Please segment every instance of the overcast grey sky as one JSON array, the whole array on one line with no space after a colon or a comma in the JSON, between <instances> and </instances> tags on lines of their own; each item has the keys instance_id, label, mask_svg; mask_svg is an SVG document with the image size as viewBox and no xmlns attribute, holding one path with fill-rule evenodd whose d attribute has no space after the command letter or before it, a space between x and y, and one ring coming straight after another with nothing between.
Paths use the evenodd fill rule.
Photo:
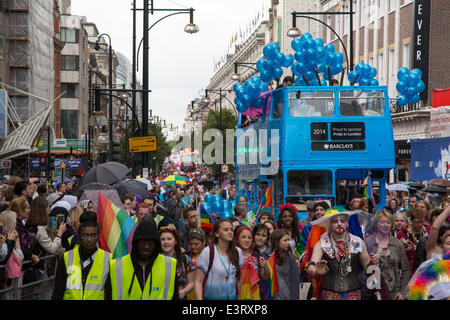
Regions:
<instances>
[{"instance_id":1,"label":"overcast grey sky","mask_svg":"<svg viewBox=\"0 0 450 320\"><path fill-rule=\"evenodd\" d=\"M255 13L262 10L263 3L266 10L269 0L154 0L154 8L195 8L194 21L200 28L200 32L192 35L184 32L184 27L189 21L189 14L182 14L167 18L156 25L150 32L149 37L150 57L149 61L150 89L150 109L169 123L176 125L181 129L184 121L186 105L198 95L199 91L205 88L214 72L213 58L218 59L226 50L232 33L244 26L255 17ZM132 58L132 0L72 0L72 15L86 16L88 21L95 23L100 33L107 33L111 36L113 49L122 52L131 62ZM138 11L137 28L137 43L142 37L142 13ZM160 12L150 16L150 25L168 13ZM142 49L140 50L138 79L142 78ZM137 8L143 8L143 0L137 0Z\"/></svg>"}]
</instances>

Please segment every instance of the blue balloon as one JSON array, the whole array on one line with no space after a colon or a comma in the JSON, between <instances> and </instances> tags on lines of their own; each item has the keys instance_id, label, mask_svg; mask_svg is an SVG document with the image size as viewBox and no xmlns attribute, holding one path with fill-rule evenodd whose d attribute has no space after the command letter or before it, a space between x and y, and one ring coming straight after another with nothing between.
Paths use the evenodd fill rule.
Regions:
<instances>
[{"instance_id":1,"label":"blue balloon","mask_svg":"<svg viewBox=\"0 0 450 320\"><path fill-rule=\"evenodd\" d=\"M323 60L321 59L325 58L326 54L326 50L322 47L318 47L316 50L318 59Z\"/></svg>"},{"instance_id":2,"label":"blue balloon","mask_svg":"<svg viewBox=\"0 0 450 320\"><path fill-rule=\"evenodd\" d=\"M361 70L361 73L364 78L370 77L369 76L371 70L371 67L369 65L365 64L364 65Z\"/></svg>"},{"instance_id":3,"label":"blue balloon","mask_svg":"<svg viewBox=\"0 0 450 320\"><path fill-rule=\"evenodd\" d=\"M295 60L300 62L304 62L306 57L306 55L303 51L299 51L294 54L294 56Z\"/></svg>"},{"instance_id":4,"label":"blue balloon","mask_svg":"<svg viewBox=\"0 0 450 320\"><path fill-rule=\"evenodd\" d=\"M260 86L262 82L259 76L255 75L256 76L252 76L251 79L253 79L254 84L257 84L255 85Z\"/></svg>"},{"instance_id":5,"label":"blue balloon","mask_svg":"<svg viewBox=\"0 0 450 320\"><path fill-rule=\"evenodd\" d=\"M411 70L410 74L413 75L415 75L418 79L422 79L422 77L423 75L421 70L416 68L412 70Z\"/></svg>"},{"instance_id":6,"label":"blue balloon","mask_svg":"<svg viewBox=\"0 0 450 320\"><path fill-rule=\"evenodd\" d=\"M327 65L323 63L321 63L317 65L317 71L320 73L326 73L328 69L327 70Z\"/></svg>"},{"instance_id":7,"label":"blue balloon","mask_svg":"<svg viewBox=\"0 0 450 320\"><path fill-rule=\"evenodd\" d=\"M417 95L414 95L409 99L409 103L413 103L414 104L419 102L420 100L420 96L419 94L415 94Z\"/></svg>"},{"instance_id":8,"label":"blue balloon","mask_svg":"<svg viewBox=\"0 0 450 320\"><path fill-rule=\"evenodd\" d=\"M377 79L373 79L370 81L370 85L373 86L378 86L379 85L379 81Z\"/></svg>"},{"instance_id":9,"label":"blue balloon","mask_svg":"<svg viewBox=\"0 0 450 320\"><path fill-rule=\"evenodd\" d=\"M321 82L321 86L328 86L328 82L326 80L322 79Z\"/></svg>"},{"instance_id":10,"label":"blue balloon","mask_svg":"<svg viewBox=\"0 0 450 320\"><path fill-rule=\"evenodd\" d=\"M304 63L300 62L296 62L296 67L295 67L297 71L297 72L299 75L303 74L303 73L306 69L306 65Z\"/></svg>"},{"instance_id":11,"label":"blue balloon","mask_svg":"<svg viewBox=\"0 0 450 320\"><path fill-rule=\"evenodd\" d=\"M328 44L324 46L324 48L328 54L334 54L335 50L335 48L333 44Z\"/></svg>"},{"instance_id":12,"label":"blue balloon","mask_svg":"<svg viewBox=\"0 0 450 320\"><path fill-rule=\"evenodd\" d=\"M286 55L285 58L283 65L283 67L287 68L291 66L292 65L294 61L294 57L291 55Z\"/></svg>"},{"instance_id":13,"label":"blue balloon","mask_svg":"<svg viewBox=\"0 0 450 320\"><path fill-rule=\"evenodd\" d=\"M238 89L239 88L243 86L243 84L239 82L238 82L233 85L233 89L236 93Z\"/></svg>"},{"instance_id":14,"label":"blue balloon","mask_svg":"<svg viewBox=\"0 0 450 320\"><path fill-rule=\"evenodd\" d=\"M274 58L276 51L275 53L274 47L269 44L263 48L263 52L264 56L268 59L272 59Z\"/></svg>"},{"instance_id":15,"label":"blue balloon","mask_svg":"<svg viewBox=\"0 0 450 320\"><path fill-rule=\"evenodd\" d=\"M260 77L262 81L266 83L272 81L273 79L272 75L270 74L272 73L266 70L264 70L264 71L260 73Z\"/></svg>"},{"instance_id":16,"label":"blue balloon","mask_svg":"<svg viewBox=\"0 0 450 320\"><path fill-rule=\"evenodd\" d=\"M423 82L425 81L420 80L417 85L417 89L418 93L420 93L424 91L426 87L425 83Z\"/></svg>"},{"instance_id":17,"label":"blue balloon","mask_svg":"<svg viewBox=\"0 0 450 320\"><path fill-rule=\"evenodd\" d=\"M299 38L303 41L306 41L310 39L314 39L313 38L311 34L307 32L308 33L303 33L301 37Z\"/></svg>"},{"instance_id":18,"label":"blue balloon","mask_svg":"<svg viewBox=\"0 0 450 320\"><path fill-rule=\"evenodd\" d=\"M282 68L278 67L277 66L274 70L273 76L275 77L273 78L280 78L282 76L283 72Z\"/></svg>"},{"instance_id":19,"label":"blue balloon","mask_svg":"<svg viewBox=\"0 0 450 320\"><path fill-rule=\"evenodd\" d=\"M322 38L318 38L313 41L316 43L316 47L323 47L324 43L324 40Z\"/></svg>"},{"instance_id":20,"label":"blue balloon","mask_svg":"<svg viewBox=\"0 0 450 320\"><path fill-rule=\"evenodd\" d=\"M351 71L348 75L348 79L350 83L353 82L356 77L357 73L356 71Z\"/></svg>"},{"instance_id":21,"label":"blue balloon","mask_svg":"<svg viewBox=\"0 0 450 320\"><path fill-rule=\"evenodd\" d=\"M300 38L296 38L292 40L291 45L292 49L297 52L302 50L302 40L301 42Z\"/></svg>"},{"instance_id":22,"label":"blue balloon","mask_svg":"<svg viewBox=\"0 0 450 320\"><path fill-rule=\"evenodd\" d=\"M415 86L412 86L408 87L408 88L406 92L408 96L413 96L417 94L416 88Z\"/></svg>"},{"instance_id":23,"label":"blue balloon","mask_svg":"<svg viewBox=\"0 0 450 320\"><path fill-rule=\"evenodd\" d=\"M419 80L415 78L410 74L406 76L405 77L406 81L408 85L408 86L412 87L410 86L415 86L416 84Z\"/></svg>"},{"instance_id":24,"label":"blue balloon","mask_svg":"<svg viewBox=\"0 0 450 320\"><path fill-rule=\"evenodd\" d=\"M377 72L376 68L374 68L372 67L369 74L369 77L372 78L372 79L376 77L377 73Z\"/></svg>"},{"instance_id":25,"label":"blue balloon","mask_svg":"<svg viewBox=\"0 0 450 320\"><path fill-rule=\"evenodd\" d=\"M283 53L279 52L278 51L275 55L274 61L279 65L282 66L285 60L285 55Z\"/></svg>"},{"instance_id":26,"label":"blue balloon","mask_svg":"<svg viewBox=\"0 0 450 320\"><path fill-rule=\"evenodd\" d=\"M363 62L359 62L355 67L355 71L360 74L361 74L361 71L364 66L364 63Z\"/></svg>"},{"instance_id":27,"label":"blue balloon","mask_svg":"<svg viewBox=\"0 0 450 320\"><path fill-rule=\"evenodd\" d=\"M263 61L266 59L259 59L256 64L256 68L260 73L265 69L264 66Z\"/></svg>"},{"instance_id":28,"label":"blue balloon","mask_svg":"<svg viewBox=\"0 0 450 320\"><path fill-rule=\"evenodd\" d=\"M408 68L404 67L400 69L399 70L397 74L398 79L401 81L405 81L405 76L409 75L409 73L410 73Z\"/></svg>"},{"instance_id":29,"label":"blue balloon","mask_svg":"<svg viewBox=\"0 0 450 320\"><path fill-rule=\"evenodd\" d=\"M364 86L369 85L370 81L368 78L361 78L359 82L361 86Z\"/></svg>"},{"instance_id":30,"label":"blue balloon","mask_svg":"<svg viewBox=\"0 0 450 320\"><path fill-rule=\"evenodd\" d=\"M241 113L246 111L248 109L240 99L237 103L236 101L236 107L237 111ZM205 202L206 200L206 195L205 197Z\"/></svg>"},{"instance_id":31,"label":"blue balloon","mask_svg":"<svg viewBox=\"0 0 450 320\"><path fill-rule=\"evenodd\" d=\"M281 49L278 43L276 42L274 42L270 44L272 46L275 53L280 52Z\"/></svg>"},{"instance_id":32,"label":"blue balloon","mask_svg":"<svg viewBox=\"0 0 450 320\"><path fill-rule=\"evenodd\" d=\"M304 42L304 47L307 49L315 49L316 47L316 43L313 41L315 40L309 39Z\"/></svg>"},{"instance_id":33,"label":"blue balloon","mask_svg":"<svg viewBox=\"0 0 450 320\"><path fill-rule=\"evenodd\" d=\"M343 54L340 52L338 52L334 54L334 58L337 64L343 64Z\"/></svg>"},{"instance_id":34,"label":"blue balloon","mask_svg":"<svg viewBox=\"0 0 450 320\"><path fill-rule=\"evenodd\" d=\"M309 70L305 72L304 73L304 74L307 80L309 81L315 78L315 73L313 71Z\"/></svg>"},{"instance_id":35,"label":"blue balloon","mask_svg":"<svg viewBox=\"0 0 450 320\"><path fill-rule=\"evenodd\" d=\"M407 83L403 81L399 81L396 85L396 87L397 91L401 93L405 93L408 87Z\"/></svg>"},{"instance_id":36,"label":"blue balloon","mask_svg":"<svg viewBox=\"0 0 450 320\"><path fill-rule=\"evenodd\" d=\"M403 106L407 104L408 102L408 100L406 96L402 94L401 94L397 97L397 101L398 105Z\"/></svg>"}]
</instances>

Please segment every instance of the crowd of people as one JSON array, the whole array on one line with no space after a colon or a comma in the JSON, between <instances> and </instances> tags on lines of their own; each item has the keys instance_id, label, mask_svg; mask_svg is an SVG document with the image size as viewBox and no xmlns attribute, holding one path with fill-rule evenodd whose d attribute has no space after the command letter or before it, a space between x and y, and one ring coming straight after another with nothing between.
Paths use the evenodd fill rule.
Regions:
<instances>
[{"instance_id":1,"label":"crowd of people","mask_svg":"<svg viewBox=\"0 0 450 320\"><path fill-rule=\"evenodd\" d=\"M158 184L158 175L151 179L152 190L144 197L128 193L121 198L124 211L138 223L133 235L131 252L124 257L113 259L112 254L99 248L100 231L93 201L81 201L73 195L76 188L71 182L59 183L55 188L50 184L33 184L17 177L11 177L7 184L0 184L0 263L8 267L0 269L0 289L9 286L13 279L20 278L24 284L35 282L44 278L50 266L42 261L45 256L58 255L52 299L59 300L103 299L122 300L130 299L219 300L252 299L296 300L301 299L336 300L408 300L410 286L419 273L433 262L448 258L450 242L449 206L445 195L437 200L420 191L413 194L391 192L386 200L386 207L377 211L364 196L354 196L343 209L335 208L327 201L309 201L306 205L308 216L299 220L296 206L288 203L280 206L277 220L271 211L253 212L245 196L237 194L232 180L224 187L201 185L195 177L189 184L168 186ZM233 217L215 221L212 231L206 232L201 228L199 208L209 194L220 195L225 200L234 200ZM249 269L252 276L251 295L242 296ZM449 283L439 293L430 299L450 299ZM375 265L382 275L374 281L371 271ZM173 173L173 167L165 171L162 175Z\"/></svg>"}]
</instances>

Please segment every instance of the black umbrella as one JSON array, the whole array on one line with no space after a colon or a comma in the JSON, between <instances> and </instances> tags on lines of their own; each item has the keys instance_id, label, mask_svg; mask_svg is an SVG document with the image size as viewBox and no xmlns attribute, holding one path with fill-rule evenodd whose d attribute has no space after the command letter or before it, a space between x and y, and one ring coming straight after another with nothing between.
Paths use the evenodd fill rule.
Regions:
<instances>
[{"instance_id":1,"label":"black umbrella","mask_svg":"<svg viewBox=\"0 0 450 320\"><path fill-rule=\"evenodd\" d=\"M448 189L446 188L439 187L439 186L432 185L422 189L420 190L423 191L430 193L448 193Z\"/></svg>"},{"instance_id":2,"label":"black umbrella","mask_svg":"<svg viewBox=\"0 0 450 320\"><path fill-rule=\"evenodd\" d=\"M421 183L415 182L413 182L407 185L408 187L408 189L421 189L425 187L425 185Z\"/></svg>"},{"instance_id":3,"label":"black umbrella","mask_svg":"<svg viewBox=\"0 0 450 320\"><path fill-rule=\"evenodd\" d=\"M446 179L433 179L427 182L429 183L429 184L445 188L448 187L450 187L450 181Z\"/></svg>"},{"instance_id":4,"label":"black umbrella","mask_svg":"<svg viewBox=\"0 0 450 320\"><path fill-rule=\"evenodd\" d=\"M115 162L106 162L93 167L88 171L82 180L80 184L82 186L91 183L96 183L113 184L123 179L131 171L127 167L119 163Z\"/></svg>"},{"instance_id":5,"label":"black umbrella","mask_svg":"<svg viewBox=\"0 0 450 320\"><path fill-rule=\"evenodd\" d=\"M137 194L142 195L140 196L144 197L148 196L147 185L144 183L134 179L133 179L122 181L113 186L118 192L121 197L128 193Z\"/></svg>"},{"instance_id":6,"label":"black umbrella","mask_svg":"<svg viewBox=\"0 0 450 320\"><path fill-rule=\"evenodd\" d=\"M80 198L85 190L110 190L115 189L110 185L109 185L101 183L88 183L90 184L86 184L78 188L78 189L74 191L73 195L78 196L76 197Z\"/></svg>"}]
</instances>

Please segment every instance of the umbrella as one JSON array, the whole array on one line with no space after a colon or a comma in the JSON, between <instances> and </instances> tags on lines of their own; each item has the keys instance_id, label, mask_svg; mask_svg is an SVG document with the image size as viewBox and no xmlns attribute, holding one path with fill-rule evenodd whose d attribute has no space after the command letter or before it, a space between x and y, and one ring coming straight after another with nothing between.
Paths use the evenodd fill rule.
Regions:
<instances>
[{"instance_id":1,"label":"umbrella","mask_svg":"<svg viewBox=\"0 0 450 320\"><path fill-rule=\"evenodd\" d=\"M123 179L129 172L129 168L128 168L122 164L115 162L106 162L93 167L89 170L81 181L80 186L90 183L98 182L99 183L109 184L113 184Z\"/></svg>"},{"instance_id":2,"label":"umbrella","mask_svg":"<svg viewBox=\"0 0 450 320\"><path fill-rule=\"evenodd\" d=\"M392 185L387 185L387 187L386 188L391 191L408 191L408 187L406 185L402 184L390 184Z\"/></svg>"},{"instance_id":3,"label":"umbrella","mask_svg":"<svg viewBox=\"0 0 450 320\"><path fill-rule=\"evenodd\" d=\"M448 193L448 189L446 188L439 187L439 186L432 185L422 189L420 190L423 191L430 193Z\"/></svg>"},{"instance_id":4,"label":"umbrella","mask_svg":"<svg viewBox=\"0 0 450 320\"><path fill-rule=\"evenodd\" d=\"M421 183L413 182L411 183L410 183L407 185L408 189L420 189L425 187L425 185Z\"/></svg>"},{"instance_id":5,"label":"umbrella","mask_svg":"<svg viewBox=\"0 0 450 320\"><path fill-rule=\"evenodd\" d=\"M450 181L446 179L433 179L427 182L429 183L429 184L445 188L448 187L450 187Z\"/></svg>"},{"instance_id":6,"label":"umbrella","mask_svg":"<svg viewBox=\"0 0 450 320\"><path fill-rule=\"evenodd\" d=\"M148 193L146 184L142 182L138 181L134 179L133 179L122 181L118 183L113 187L118 191L119 196L123 196L128 193L131 193L136 195L138 194L142 196L140 197L144 197L148 196Z\"/></svg>"},{"instance_id":7,"label":"umbrella","mask_svg":"<svg viewBox=\"0 0 450 320\"><path fill-rule=\"evenodd\" d=\"M161 181L161 184L166 185L185 184L189 183L190 182L189 179L183 176L179 175L172 175L167 177Z\"/></svg>"},{"instance_id":8,"label":"umbrella","mask_svg":"<svg viewBox=\"0 0 450 320\"><path fill-rule=\"evenodd\" d=\"M82 197L81 196L85 190L112 190L115 188L112 186L107 184L99 183L88 183L90 184L86 184L78 188L73 194L78 197Z\"/></svg>"},{"instance_id":9,"label":"umbrella","mask_svg":"<svg viewBox=\"0 0 450 320\"><path fill-rule=\"evenodd\" d=\"M141 182L145 184L146 184L147 188L148 192L149 191L153 190L153 188L150 181L148 179L144 178L136 178L138 179L134 179Z\"/></svg>"},{"instance_id":10,"label":"umbrella","mask_svg":"<svg viewBox=\"0 0 450 320\"><path fill-rule=\"evenodd\" d=\"M78 205L81 205L82 201L85 200L89 200L93 202L94 206L94 211L97 212L98 206L98 192L102 193L104 196L118 207L123 210L124 210L124 208L117 190L113 189L111 190L85 190L80 199L79 197Z\"/></svg>"}]
</instances>

